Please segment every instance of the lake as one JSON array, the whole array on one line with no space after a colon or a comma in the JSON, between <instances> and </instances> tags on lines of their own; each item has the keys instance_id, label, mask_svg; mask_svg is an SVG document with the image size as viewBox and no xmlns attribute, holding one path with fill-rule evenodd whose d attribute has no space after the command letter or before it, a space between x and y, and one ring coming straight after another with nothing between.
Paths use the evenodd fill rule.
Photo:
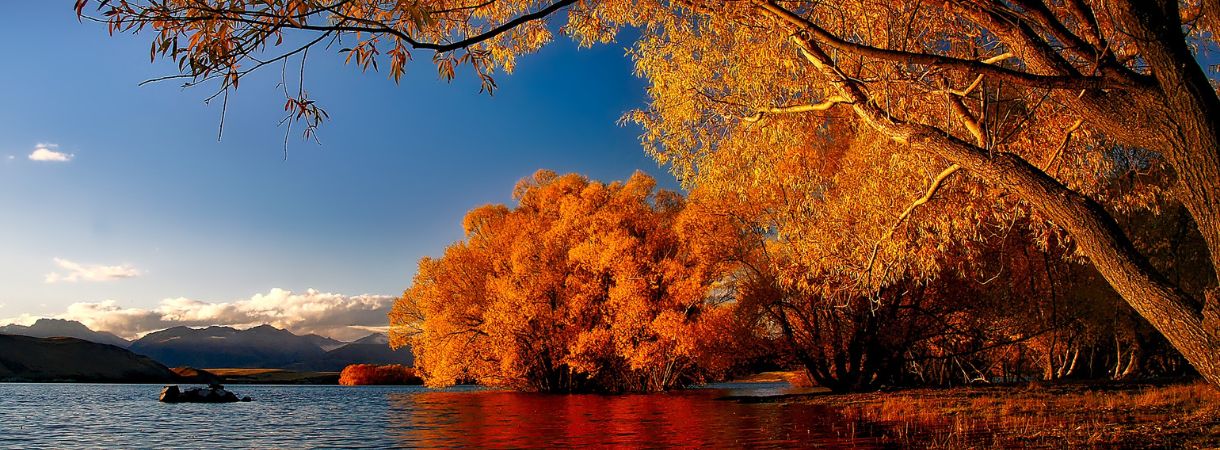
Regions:
<instances>
[{"instance_id":1,"label":"lake","mask_svg":"<svg viewBox=\"0 0 1220 450\"><path fill-rule=\"evenodd\" d=\"M794 392L784 383L765 384L725 384L667 394L611 396L530 394L461 387L440 390L409 386L293 386L229 385L230 390L253 397L255 402L227 404L162 404L157 401L160 385L42 384L0 384L0 447L41 448L251 447L266 448L507 447L666 446L695 447L781 447L827 445L869 448L880 446L876 439L857 434L860 425L821 405L723 400L725 396L760 396Z\"/></svg>"}]
</instances>

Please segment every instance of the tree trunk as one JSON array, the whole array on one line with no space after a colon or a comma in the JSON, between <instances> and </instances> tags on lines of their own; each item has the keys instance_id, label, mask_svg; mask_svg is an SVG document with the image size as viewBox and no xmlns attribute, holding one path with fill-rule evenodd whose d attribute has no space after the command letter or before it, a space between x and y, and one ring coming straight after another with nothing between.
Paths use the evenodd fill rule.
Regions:
<instances>
[{"instance_id":1,"label":"tree trunk","mask_svg":"<svg viewBox=\"0 0 1220 450\"><path fill-rule=\"evenodd\" d=\"M1123 298L1169 340L1211 384L1220 386L1220 344L1215 335L1215 322L1205 320L1198 302L1160 276L1135 249L1117 224L1099 204L1069 188L1017 156L1005 153L990 158L964 142L929 127L872 120L878 128L894 139L943 157L964 167L971 173L1024 199L1039 209L1047 218L1070 234L1080 250Z\"/></svg>"},{"instance_id":2,"label":"tree trunk","mask_svg":"<svg viewBox=\"0 0 1220 450\"><path fill-rule=\"evenodd\" d=\"M1159 130L1165 144L1163 152L1177 175L1176 195L1193 217L1207 245L1213 269L1220 274L1220 120L1220 99L1188 47L1181 28L1177 0L1149 2L1126 0L1116 14L1121 27L1135 38L1141 55L1157 80L1166 117L1163 121L1166 129Z\"/></svg>"}]
</instances>

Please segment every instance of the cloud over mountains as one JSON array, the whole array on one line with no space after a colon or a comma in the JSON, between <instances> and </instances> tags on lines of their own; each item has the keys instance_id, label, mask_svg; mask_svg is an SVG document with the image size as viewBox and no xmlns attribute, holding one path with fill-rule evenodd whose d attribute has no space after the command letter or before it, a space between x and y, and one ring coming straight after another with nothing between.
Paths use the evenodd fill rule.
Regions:
<instances>
[{"instance_id":1,"label":"cloud over mountains","mask_svg":"<svg viewBox=\"0 0 1220 450\"><path fill-rule=\"evenodd\" d=\"M180 297L163 299L155 308L124 308L113 300L73 303L58 318L79 321L95 331L105 331L130 339L154 331L177 326L201 326L222 325L243 328L266 324L303 334L315 333L341 340L353 340L386 327L388 322L387 314L396 297L370 294L353 296L309 290L297 293L283 289L275 288L247 299L215 303ZM17 321L32 321L33 317L23 317Z\"/></svg>"},{"instance_id":2,"label":"cloud over mountains","mask_svg":"<svg viewBox=\"0 0 1220 450\"><path fill-rule=\"evenodd\" d=\"M65 272L53 272L45 275L45 283L88 281L110 281L120 279L138 277L142 272L128 264L116 265L87 265L60 258L53 258L56 265Z\"/></svg>"}]
</instances>

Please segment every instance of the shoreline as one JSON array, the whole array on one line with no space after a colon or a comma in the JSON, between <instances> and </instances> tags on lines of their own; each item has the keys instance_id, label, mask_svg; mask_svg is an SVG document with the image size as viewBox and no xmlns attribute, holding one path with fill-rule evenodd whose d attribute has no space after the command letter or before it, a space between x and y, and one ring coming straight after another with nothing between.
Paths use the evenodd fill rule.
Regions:
<instances>
[{"instance_id":1,"label":"shoreline","mask_svg":"<svg viewBox=\"0 0 1220 450\"><path fill-rule=\"evenodd\" d=\"M1220 448L1220 391L1203 382L1182 383L1098 383L1066 382L1058 383L940 388L919 388L884 392L843 394L831 393L789 394L770 400L776 404L794 403L823 406L850 420L860 422L866 432L878 434L884 442L907 446L946 448L1044 447L1205 448Z\"/></svg>"},{"instance_id":2,"label":"shoreline","mask_svg":"<svg viewBox=\"0 0 1220 450\"><path fill-rule=\"evenodd\" d=\"M863 393L835 393L824 391L758 396L736 395L711 398L728 403L751 404L768 409L815 408L832 422L844 424L845 437L901 447L936 448L1065 448L1069 447L1138 448L1220 448L1220 391L1205 383L1158 380L1149 382L1060 382L938 388L919 388ZM340 386L336 384L309 384L251 380L247 383L224 381L228 384L275 387ZM158 382L108 383L34 382L8 382L4 384L81 384L158 386ZM398 385L425 392L450 390ZM262 369L253 371L282 375L282 371ZM739 383L744 384L772 384L768 382Z\"/></svg>"}]
</instances>

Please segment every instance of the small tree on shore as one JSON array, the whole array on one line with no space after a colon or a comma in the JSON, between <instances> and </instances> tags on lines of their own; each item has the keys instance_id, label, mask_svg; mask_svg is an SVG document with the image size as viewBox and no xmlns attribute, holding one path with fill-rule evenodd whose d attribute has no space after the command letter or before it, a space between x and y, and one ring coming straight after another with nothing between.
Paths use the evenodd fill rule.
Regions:
<instances>
[{"instance_id":1,"label":"small tree on shore","mask_svg":"<svg viewBox=\"0 0 1220 450\"><path fill-rule=\"evenodd\" d=\"M423 383L422 379L418 376L413 368L397 365L353 364L345 367L340 373L339 384L347 386L368 385L417 385Z\"/></svg>"}]
</instances>

